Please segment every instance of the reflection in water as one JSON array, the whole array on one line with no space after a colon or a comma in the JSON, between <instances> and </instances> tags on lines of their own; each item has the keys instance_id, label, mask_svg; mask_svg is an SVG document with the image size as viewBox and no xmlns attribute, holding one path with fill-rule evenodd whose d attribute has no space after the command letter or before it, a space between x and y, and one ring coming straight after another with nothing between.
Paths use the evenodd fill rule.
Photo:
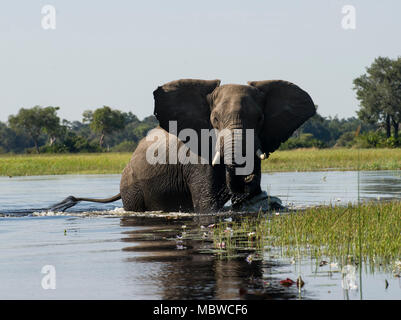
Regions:
<instances>
[{"instance_id":1,"label":"reflection in water","mask_svg":"<svg viewBox=\"0 0 401 320\"><path fill-rule=\"evenodd\" d=\"M382 197L395 198L401 198L401 172L393 172L392 174L386 175L381 174L378 172L372 172L369 174L365 174L361 176L362 193L363 192L369 195L375 195L373 196L384 198Z\"/></svg>"},{"instance_id":2,"label":"reflection in water","mask_svg":"<svg viewBox=\"0 0 401 320\"><path fill-rule=\"evenodd\" d=\"M5 217L0 218L0 298L7 299L246 299L289 299L294 298L359 299L359 289L348 292L342 291L342 270L332 270L329 264L320 267L319 262L307 257L294 263L273 250L258 252L260 258L248 263L245 258L251 253L255 253L255 249L250 247L240 251L234 256L222 258L215 249L207 226L216 223L215 216L182 216L178 219L130 216L113 218L100 217L95 211L113 210L122 206L121 201L107 205L83 203L69 210L68 215L36 217L27 214L30 208L46 208L70 195L105 197L112 195L118 188L120 175L63 176L0 178L0 211ZM265 173L262 178L262 187L282 199L284 205L307 206L321 204L355 202L358 198L357 172L353 172ZM399 171L360 172L360 197L365 200L401 198L401 179ZM363 297L370 299L397 299L401 297L401 280L383 270L373 270L363 265ZM43 290L40 284L43 276L39 271L46 264L55 265L57 272L57 290ZM280 285L280 280L288 278L295 280L300 274L306 285L299 293L295 285L288 288ZM90 217L82 217L84 211Z\"/></svg>"},{"instance_id":3,"label":"reflection in water","mask_svg":"<svg viewBox=\"0 0 401 320\"><path fill-rule=\"evenodd\" d=\"M356 202L358 198L358 172L352 171L331 171L329 172L289 172L265 174L262 177L261 187L268 190L271 195L277 196L283 200L284 205L293 204L297 206L329 204L335 203L342 204L346 204L350 202ZM359 190L361 200L394 199L401 199L401 171L361 171Z\"/></svg>"},{"instance_id":4,"label":"reflection in water","mask_svg":"<svg viewBox=\"0 0 401 320\"><path fill-rule=\"evenodd\" d=\"M122 249L127 252L141 253L141 255L126 258L124 262L135 263L160 264L160 270L151 276L160 293L162 299L286 299L296 297L293 291L275 286L270 285L266 286L272 272L272 267L277 266L261 260L255 261L251 264L246 261L244 255L224 260L217 258L213 252L214 246L212 241L208 239L201 239L204 232L200 225L209 225L215 221L215 217L209 217L208 220L202 217L186 221L179 220L171 221L164 219L138 219L134 217L121 218L121 225L126 227L132 226L144 228L125 232L126 237L121 240L130 245Z\"/></svg>"}]
</instances>

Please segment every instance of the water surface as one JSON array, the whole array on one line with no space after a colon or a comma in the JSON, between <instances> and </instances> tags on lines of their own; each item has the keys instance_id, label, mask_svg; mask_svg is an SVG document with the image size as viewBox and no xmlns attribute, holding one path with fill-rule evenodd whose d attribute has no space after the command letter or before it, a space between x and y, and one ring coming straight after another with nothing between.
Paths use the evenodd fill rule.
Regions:
<instances>
[{"instance_id":1,"label":"water surface","mask_svg":"<svg viewBox=\"0 0 401 320\"><path fill-rule=\"evenodd\" d=\"M66 215L47 215L41 210L70 195L100 197L108 197L118 192L120 175L70 175L66 176L53 176L0 178L0 246L0 299L248 299L387 299L401 299L401 281L387 270L371 270L365 264L362 271L362 284L356 279L356 289L344 290L341 284L343 277L341 270L327 264L319 268L319 262L307 257L295 262L288 258L283 258L279 252L267 251L250 263L245 258L254 251L242 251L232 258L222 260L216 252L211 234L212 224L227 217L170 214L163 217L126 216L121 211L121 201L109 204L96 204L82 203L68 210ZM271 194L281 198L284 205L305 206L334 203L341 204L358 201L358 176L357 172L264 173L261 186ZM399 171L380 171L376 172L360 172L359 196L361 200L400 199L401 179ZM56 290L43 289L41 283L44 276L41 272L44 265L53 265L56 271ZM300 274L306 285L299 291L295 285L288 288L281 285L280 281L288 277L295 280ZM35 214L26 214L34 208Z\"/></svg>"}]
</instances>

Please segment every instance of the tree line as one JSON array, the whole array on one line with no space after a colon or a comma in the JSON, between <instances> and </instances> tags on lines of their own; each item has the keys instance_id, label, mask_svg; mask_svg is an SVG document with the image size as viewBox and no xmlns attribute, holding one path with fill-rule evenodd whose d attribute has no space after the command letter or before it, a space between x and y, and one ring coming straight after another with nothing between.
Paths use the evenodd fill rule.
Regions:
<instances>
[{"instance_id":1,"label":"tree line","mask_svg":"<svg viewBox=\"0 0 401 320\"><path fill-rule=\"evenodd\" d=\"M124 112L105 106L94 111L90 110L83 112L81 121L60 120L56 112L61 108L52 106L44 107L36 106L29 109L20 109L17 115L10 115L7 123L0 122L0 153L75 153L82 152L86 153L111 151L116 152L132 152L140 140L152 129L158 125L157 119L153 116L146 117L141 121L131 112ZM340 147L350 147L354 145L355 132L360 128L361 136L368 133L376 132L381 126L366 123L359 119L354 117L346 119L332 118L326 118L317 113L297 130L291 138L281 145L282 150L289 149L315 147L319 148Z\"/></svg>"},{"instance_id":2,"label":"tree line","mask_svg":"<svg viewBox=\"0 0 401 320\"><path fill-rule=\"evenodd\" d=\"M0 153L52 153L103 152L107 151L124 152L132 152L140 140L145 137L148 131L157 126L158 122L154 116L145 117L141 122L132 112L124 112L104 106L93 111L89 110L82 113L82 121L70 121L58 118L57 111L61 108L51 106L45 107L35 106L29 109L21 108L17 115L10 115L7 123L0 122Z\"/></svg>"},{"instance_id":3,"label":"tree line","mask_svg":"<svg viewBox=\"0 0 401 320\"><path fill-rule=\"evenodd\" d=\"M106 106L93 110L88 110L82 113L82 121L73 121L61 120L56 113L61 108L51 106L45 107L35 106L29 109L21 108L17 114L9 116L7 123L0 122L0 153L49 153L104 152L108 151L121 152L132 152L140 140L145 137L148 131L158 125L157 119L153 116L147 117L141 121L131 112L123 112ZM363 148L378 147L401 147L401 139L399 131L401 120L401 57L394 59L386 57L377 57L360 77L353 80L356 96L360 104L357 116L346 119L323 117L318 113L306 122L279 148L283 150L288 149L314 147L319 148L342 147L359 147Z\"/></svg>"},{"instance_id":4,"label":"tree line","mask_svg":"<svg viewBox=\"0 0 401 320\"><path fill-rule=\"evenodd\" d=\"M367 148L386 147L390 148L401 147L401 139L399 133L399 129L401 121L401 57L394 59L386 57L377 57L362 75L353 80L356 96L360 104L356 117L346 119L330 118L324 118L317 114L306 122L290 139L281 146L282 149L287 149L303 147L352 147Z\"/></svg>"}]
</instances>

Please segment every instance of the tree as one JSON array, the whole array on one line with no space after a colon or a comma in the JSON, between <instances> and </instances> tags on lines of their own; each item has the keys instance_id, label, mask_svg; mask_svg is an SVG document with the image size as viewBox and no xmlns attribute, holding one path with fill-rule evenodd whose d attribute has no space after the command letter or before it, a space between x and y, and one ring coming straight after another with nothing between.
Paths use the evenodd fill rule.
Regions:
<instances>
[{"instance_id":1,"label":"tree","mask_svg":"<svg viewBox=\"0 0 401 320\"><path fill-rule=\"evenodd\" d=\"M110 134L115 131L123 129L125 127L126 119L122 113L118 110L112 110L109 106L105 106L102 108L98 108L91 114L87 110L83 115L85 121L85 116L90 122L90 128L96 133L100 134L100 138L99 143L100 147L103 147L104 140L105 136Z\"/></svg>"},{"instance_id":2,"label":"tree","mask_svg":"<svg viewBox=\"0 0 401 320\"><path fill-rule=\"evenodd\" d=\"M60 118L56 115L58 109L59 111L59 107L48 107L43 109L41 113L42 113L43 131L48 136L49 140L49 145L52 146L58 137L59 138L60 138L64 136L66 132L67 128L65 126L60 124Z\"/></svg>"},{"instance_id":3,"label":"tree","mask_svg":"<svg viewBox=\"0 0 401 320\"><path fill-rule=\"evenodd\" d=\"M389 71L389 78L387 81L388 91L387 102L388 112L391 116L391 123L393 127L394 135L395 138L399 138L398 137L399 126L401 122L401 57L400 57L392 62L391 67Z\"/></svg>"},{"instance_id":4,"label":"tree","mask_svg":"<svg viewBox=\"0 0 401 320\"><path fill-rule=\"evenodd\" d=\"M356 90L357 98L360 102L361 106L360 110L357 112L360 119L368 123L378 123L385 127L387 139L391 136L391 126L393 129L394 137L398 138L399 125L401 121L401 57L395 60L385 57L379 57L374 60L370 67L366 68L367 72L354 80L354 89Z\"/></svg>"},{"instance_id":5,"label":"tree","mask_svg":"<svg viewBox=\"0 0 401 320\"><path fill-rule=\"evenodd\" d=\"M331 133L328 127L328 121L317 112L316 113L316 114L305 122L297 131L298 131L298 135L309 133L313 135L316 138L327 143L331 142L332 136L331 138Z\"/></svg>"},{"instance_id":6,"label":"tree","mask_svg":"<svg viewBox=\"0 0 401 320\"><path fill-rule=\"evenodd\" d=\"M4 123L0 122L0 153L3 153L8 152L13 149L16 145L16 136L15 132L11 129L7 127L8 126Z\"/></svg>"},{"instance_id":7,"label":"tree","mask_svg":"<svg viewBox=\"0 0 401 320\"><path fill-rule=\"evenodd\" d=\"M87 110L83 112L82 117L83 115L83 121L81 122L86 123L91 123L93 120L93 112L91 110Z\"/></svg>"},{"instance_id":8,"label":"tree","mask_svg":"<svg viewBox=\"0 0 401 320\"><path fill-rule=\"evenodd\" d=\"M131 111L127 113L123 112L122 115L124 119L124 121L126 125L131 123L135 123L136 124L140 123L140 121L136 115L134 115Z\"/></svg>"},{"instance_id":9,"label":"tree","mask_svg":"<svg viewBox=\"0 0 401 320\"><path fill-rule=\"evenodd\" d=\"M42 133L46 133L50 138L50 143L54 142L55 138L60 127L60 119L57 115L57 110L59 110L59 107L50 107L43 108L39 106L35 106L34 108L28 109L21 108L16 116L10 115L8 121L10 126L15 130L25 132L29 135L33 142L37 153L40 153L39 148L39 138Z\"/></svg>"}]
</instances>

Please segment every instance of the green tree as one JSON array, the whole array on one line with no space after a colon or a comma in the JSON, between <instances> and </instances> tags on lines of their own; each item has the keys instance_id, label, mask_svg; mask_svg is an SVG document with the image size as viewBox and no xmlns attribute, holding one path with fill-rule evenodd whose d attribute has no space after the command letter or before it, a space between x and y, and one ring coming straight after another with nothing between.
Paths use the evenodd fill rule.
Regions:
<instances>
[{"instance_id":1,"label":"green tree","mask_svg":"<svg viewBox=\"0 0 401 320\"><path fill-rule=\"evenodd\" d=\"M0 122L0 153L3 153L8 152L16 146L16 136L15 132L11 129L7 127L8 126L4 123Z\"/></svg>"},{"instance_id":2,"label":"green tree","mask_svg":"<svg viewBox=\"0 0 401 320\"><path fill-rule=\"evenodd\" d=\"M105 137L110 134L116 131L120 130L124 128L126 123L126 119L123 114L118 110L113 110L107 106L102 107L104 108L99 108L94 111L90 119L90 114L88 111L84 112L84 121L86 116L88 120L86 121L90 121L90 128L96 133L100 134L99 145L101 147L103 147Z\"/></svg>"},{"instance_id":3,"label":"green tree","mask_svg":"<svg viewBox=\"0 0 401 320\"><path fill-rule=\"evenodd\" d=\"M302 134L310 133L311 134L316 138L326 143L330 142L332 138L332 134L329 129L329 121L323 117L317 112L316 113L316 114L303 124L297 131L297 135L299 136Z\"/></svg>"},{"instance_id":4,"label":"green tree","mask_svg":"<svg viewBox=\"0 0 401 320\"><path fill-rule=\"evenodd\" d=\"M354 80L354 89L356 90L357 98L360 102L360 110L357 112L360 119L368 123L378 123L385 128L387 138L391 137L391 126L393 129L394 137L398 138L399 125L401 121L401 57L395 60L385 57L377 57L370 66L366 68L366 73L362 75Z\"/></svg>"},{"instance_id":5,"label":"green tree","mask_svg":"<svg viewBox=\"0 0 401 320\"><path fill-rule=\"evenodd\" d=\"M391 124L393 128L394 136L397 139L399 135L399 128L401 121L401 56L397 59L392 61L391 66L386 84L387 88L387 99L386 103L388 112L391 116Z\"/></svg>"},{"instance_id":6,"label":"green tree","mask_svg":"<svg viewBox=\"0 0 401 320\"><path fill-rule=\"evenodd\" d=\"M82 117L83 115L83 121L81 122L86 123L91 123L93 120L93 112L91 110L87 110L83 112Z\"/></svg>"},{"instance_id":7,"label":"green tree","mask_svg":"<svg viewBox=\"0 0 401 320\"><path fill-rule=\"evenodd\" d=\"M56 136L60 128L60 119L57 115L57 110L59 110L59 107L51 107L51 106L43 108L39 106L35 106L34 108L28 109L21 108L16 116L10 115L8 120L10 127L17 131L25 132L29 135L33 142L37 153L40 153L39 148L39 138L42 133L47 134L50 138L50 143L54 142Z\"/></svg>"}]
</instances>

